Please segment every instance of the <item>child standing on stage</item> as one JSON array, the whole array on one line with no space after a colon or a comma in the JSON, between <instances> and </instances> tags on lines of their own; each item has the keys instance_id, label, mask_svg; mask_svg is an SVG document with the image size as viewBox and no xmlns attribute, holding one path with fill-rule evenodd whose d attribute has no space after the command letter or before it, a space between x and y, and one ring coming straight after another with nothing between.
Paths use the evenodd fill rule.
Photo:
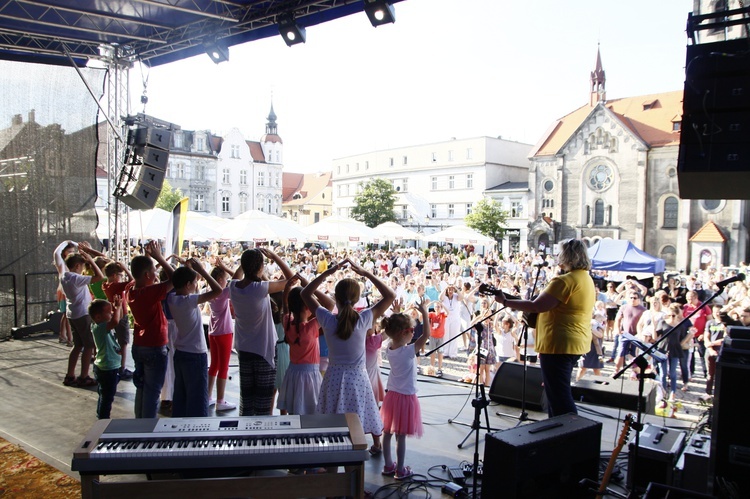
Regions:
<instances>
[{"instance_id":1,"label":"child standing on stage","mask_svg":"<svg viewBox=\"0 0 750 499\"><path fill-rule=\"evenodd\" d=\"M99 396L97 406L97 419L109 419L119 379L121 360L119 351L120 347L113 331L119 322L122 311L121 296L114 296L112 302L100 299L93 300L87 309L92 321L92 333L97 351L93 368L97 383Z\"/></svg>"},{"instance_id":2,"label":"child standing on stage","mask_svg":"<svg viewBox=\"0 0 750 499\"><path fill-rule=\"evenodd\" d=\"M423 318L423 333L413 344L409 343L412 338L414 327L414 320L406 314L398 313L382 319L381 324L385 334L391 340L386 352L391 368L387 384L387 391L381 410L381 414L384 425L383 452L385 463L382 474L388 476L394 476L398 481L410 477L413 473L409 466L405 466L406 436L422 437L423 431L420 406L417 396L417 372L416 357L430 336L429 315L425 301L423 299L416 303ZM394 433L396 437L396 463L392 459L390 442Z\"/></svg>"},{"instance_id":3,"label":"child standing on stage","mask_svg":"<svg viewBox=\"0 0 750 499\"><path fill-rule=\"evenodd\" d=\"M359 417L365 433L372 433L376 448L380 446L379 438L382 432L382 422L365 366L365 338L367 330L373 327L373 316L380 316L384 314L395 298L395 293L382 281L348 258L331 266L302 290L301 297L311 313L315 315L323 329L329 350L329 366L323 378L317 409L317 413L328 414L356 413ZM322 306L315 293L322 282L340 268L349 264L352 271L370 280L378 290L382 297L376 304L359 312L354 311L354 306L360 298L360 285L355 279L347 278L340 280L336 285L334 294L338 315L334 314Z\"/></svg>"},{"instance_id":4,"label":"child standing on stage","mask_svg":"<svg viewBox=\"0 0 750 499\"><path fill-rule=\"evenodd\" d=\"M172 277L175 293L167 295L167 303L178 330L174 340L175 351L174 356L175 381L172 410L172 417L208 417L208 373L207 350L199 305L218 297L222 291L221 287L196 258L190 258L185 265L175 270ZM198 275L204 278L211 290L198 295Z\"/></svg>"},{"instance_id":5,"label":"child standing on stage","mask_svg":"<svg viewBox=\"0 0 750 499\"><path fill-rule=\"evenodd\" d=\"M285 331L285 340L289 347L290 364L287 369L282 385L279 390L278 409L293 414L314 414L317 406L322 378L319 368L319 326L317 318L313 316L301 298L302 287L292 287L298 280L304 287L309 283L299 273L286 282L283 300L283 316L282 321ZM316 290L316 298L327 310L333 310L335 303L324 293Z\"/></svg>"},{"instance_id":6,"label":"child standing on stage","mask_svg":"<svg viewBox=\"0 0 750 499\"><path fill-rule=\"evenodd\" d=\"M228 375L228 370L233 340L233 332L232 317L229 299L228 277L234 273L226 267L221 258L217 257L214 260L214 267L211 272L211 276L215 279L222 289L220 295L209 302L210 313L209 334L210 367L208 373L208 388L209 406L215 404L216 411L225 411L235 409L236 405L225 400L225 392ZM212 399L214 386L216 386L216 399Z\"/></svg>"}]
</instances>

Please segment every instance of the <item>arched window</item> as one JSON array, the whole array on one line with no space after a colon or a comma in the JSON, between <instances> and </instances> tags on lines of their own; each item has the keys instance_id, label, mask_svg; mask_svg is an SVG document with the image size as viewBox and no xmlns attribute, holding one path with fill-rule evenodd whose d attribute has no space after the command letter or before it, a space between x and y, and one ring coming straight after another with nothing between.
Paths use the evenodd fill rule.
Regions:
<instances>
[{"instance_id":1,"label":"arched window","mask_svg":"<svg viewBox=\"0 0 750 499\"><path fill-rule=\"evenodd\" d=\"M594 209L594 222L593 222L595 226L599 226L604 225L604 215L605 213L603 200L599 199L595 202Z\"/></svg>"},{"instance_id":2,"label":"arched window","mask_svg":"<svg viewBox=\"0 0 750 499\"><path fill-rule=\"evenodd\" d=\"M670 268L674 269L676 266L676 250L674 246L668 245L661 250L660 257L665 260L665 264L666 268Z\"/></svg>"},{"instance_id":3,"label":"arched window","mask_svg":"<svg viewBox=\"0 0 750 499\"><path fill-rule=\"evenodd\" d=\"M677 197L673 196L669 196L664 201L663 215L663 219L662 228L677 228L679 202Z\"/></svg>"}]
</instances>

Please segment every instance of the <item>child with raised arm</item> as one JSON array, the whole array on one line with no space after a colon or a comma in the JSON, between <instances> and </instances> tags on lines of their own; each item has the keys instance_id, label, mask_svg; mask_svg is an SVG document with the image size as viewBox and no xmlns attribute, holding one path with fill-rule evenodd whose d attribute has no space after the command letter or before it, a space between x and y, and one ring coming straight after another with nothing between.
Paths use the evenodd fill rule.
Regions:
<instances>
[{"instance_id":1,"label":"child with raised arm","mask_svg":"<svg viewBox=\"0 0 750 499\"><path fill-rule=\"evenodd\" d=\"M219 284L222 288L222 292L215 298L209 302L210 313L209 334L209 340L210 364L208 374L208 385L209 407L214 402L216 411L224 411L236 409L236 405L225 400L225 392L228 375L228 370L234 336L233 331L232 316L229 298L228 278L234 273L223 262L220 257L215 257L211 275ZM216 399L212 399L214 385L216 389Z\"/></svg>"},{"instance_id":2,"label":"child with raised arm","mask_svg":"<svg viewBox=\"0 0 750 499\"><path fill-rule=\"evenodd\" d=\"M365 433L372 433L376 448L380 447L380 436L382 432L382 421L365 366L365 337L368 329L373 328L373 316L381 316L386 312L395 298L395 293L382 281L347 258L331 266L319 275L302 290L301 296L308 309L317 319L323 329L329 351L329 367L324 375L316 413L335 414L354 413L358 414ZM360 286L356 279L344 278L336 284L334 295L338 314L334 314L321 305L315 293L322 282L346 265L350 266L353 272L370 280L381 294L382 299L369 308L356 312L354 306L360 298Z\"/></svg>"},{"instance_id":3,"label":"child with raised arm","mask_svg":"<svg viewBox=\"0 0 750 499\"><path fill-rule=\"evenodd\" d=\"M167 367L167 320L162 307L162 302L173 287L171 280L173 269L164 258L156 241L151 241L144 248L145 254L134 257L131 262L131 272L134 278L127 286L128 305L134 319L132 354L135 367L133 382L136 388L134 412L136 418L156 418L161 390L164 383ZM154 259L160 264L167 280L159 283Z\"/></svg>"},{"instance_id":4,"label":"child with raised arm","mask_svg":"<svg viewBox=\"0 0 750 499\"><path fill-rule=\"evenodd\" d=\"M175 372L172 412L172 417L208 417L208 367L207 350L203 327L202 317L199 305L215 298L221 294L222 289L218 282L209 274L196 258L191 258L184 263L187 264L173 271L172 282L176 293L167 295L167 303L178 330L174 340L175 352L173 356ZM211 290L198 295L198 276L204 277Z\"/></svg>"},{"instance_id":5,"label":"child with raised arm","mask_svg":"<svg viewBox=\"0 0 750 499\"><path fill-rule=\"evenodd\" d=\"M244 250L241 257L241 265L230 282L230 299L235 312L235 346L238 352L240 373L240 416L263 415L271 415L275 390L275 350L277 335L273 320L269 295L283 290L287 279L292 277L293 273L285 261L277 254L266 248ZM265 280L264 271L265 263L263 258L268 258L277 264L284 276L283 280L269 281Z\"/></svg>"},{"instance_id":6,"label":"child with raised arm","mask_svg":"<svg viewBox=\"0 0 750 499\"><path fill-rule=\"evenodd\" d=\"M319 326L317 318L313 316L301 298L302 287L293 287L297 281L306 286L309 282L298 273L286 282L284 291L282 324L285 330L285 340L289 347L290 363L279 391L278 410L293 414L314 414L317 406L322 378L319 368ZM317 300L328 310L333 310L335 303L324 292L316 291Z\"/></svg>"},{"instance_id":7,"label":"child with raised arm","mask_svg":"<svg viewBox=\"0 0 750 499\"><path fill-rule=\"evenodd\" d=\"M67 386L91 387L97 385L96 381L90 377L90 365L95 346L91 328L91 321L88 311L88 307L91 302L91 295L88 288L89 283L103 280L104 276L100 269L95 265L92 257L87 253L70 253L63 261L62 254L65 250L71 251L72 241L65 241L59 245L54 254L55 261L61 286L66 298L66 314L73 336L73 346L69 354L67 372L63 382ZM84 268L88 262L94 272L93 276L82 275ZM80 356L81 358L80 375L76 379L75 370Z\"/></svg>"},{"instance_id":8,"label":"child with raised arm","mask_svg":"<svg viewBox=\"0 0 750 499\"><path fill-rule=\"evenodd\" d=\"M385 463L382 474L400 480L413 476L412 468L405 466L406 436L422 437L423 431L420 405L417 396L417 371L416 358L430 336L429 315L425 300L416 303L423 319L423 333L414 343L410 344L414 328L414 320L405 313L397 313L382 319L381 324L385 334L391 340L386 352L391 368L387 384L387 391L381 410L381 414L384 425L383 452ZM390 442L394 433L396 437L396 462L392 458Z\"/></svg>"},{"instance_id":9,"label":"child with raised arm","mask_svg":"<svg viewBox=\"0 0 750 499\"><path fill-rule=\"evenodd\" d=\"M126 369L127 355L128 347L132 340L127 311L127 301L125 298L125 290L129 282L133 281L132 275L125 265L119 262L110 262L103 268L107 279L102 285L102 289L110 303L114 303L114 298L119 297L122 309L120 315L120 321L115 328L116 337L120 347L121 360L120 379L127 380L131 380L133 376L132 372ZM127 275L127 280L122 281L121 277L123 273Z\"/></svg>"},{"instance_id":10,"label":"child with raised arm","mask_svg":"<svg viewBox=\"0 0 750 499\"><path fill-rule=\"evenodd\" d=\"M97 351L93 368L98 386L99 397L97 404L97 419L109 419L118 383L121 358L119 351L120 347L114 334L114 330L119 322L122 311L121 300L120 296L115 296L112 302L100 299L93 300L87 309L92 321L92 332Z\"/></svg>"}]
</instances>

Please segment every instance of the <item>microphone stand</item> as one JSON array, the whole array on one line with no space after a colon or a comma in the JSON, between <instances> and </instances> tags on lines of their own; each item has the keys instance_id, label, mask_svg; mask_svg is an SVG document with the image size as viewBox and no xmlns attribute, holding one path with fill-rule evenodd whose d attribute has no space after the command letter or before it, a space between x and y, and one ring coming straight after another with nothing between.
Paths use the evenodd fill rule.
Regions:
<instances>
[{"instance_id":1,"label":"microphone stand","mask_svg":"<svg viewBox=\"0 0 750 499\"><path fill-rule=\"evenodd\" d=\"M683 324L715 298L722 293L725 286L720 286L716 292L704 301L688 315L664 334L654 341L652 345L638 355L628 364L623 367L620 371L613 375L613 379L617 379L623 375L628 369L635 365L639 368L637 376L639 382L638 387L638 396L636 408L637 417L636 422L631 425L635 432L635 437L634 458L632 461L632 469L627 470L632 477L633 488L628 497L631 499L637 499L637 493L636 476L638 457L638 453L640 438L640 433L643 427L642 421L643 413L642 400L644 395L646 378L656 378L654 373L645 373L648 363L646 356L651 354L657 347L661 343L667 339L675 330L679 330Z\"/></svg>"},{"instance_id":2,"label":"microphone stand","mask_svg":"<svg viewBox=\"0 0 750 499\"><path fill-rule=\"evenodd\" d=\"M487 410L489 403L487 399L484 384L479 382L479 376L481 369L481 358L480 347L481 337L477 338L477 370L474 383L475 393L475 397L472 401L472 406L475 410L474 418L472 424L455 421L454 419L449 419L448 423L466 426L472 428L469 432L457 446L460 449L472 434L476 431L476 442L474 470L476 471L478 464L478 454L479 430L494 431L498 430L490 427L489 416ZM448 340L441 346L424 353L423 356L426 357L470 331L478 325L481 327L481 323L491 318L506 307L502 307L494 312ZM486 423L486 427L481 426L481 413L483 410ZM480 331L478 336L482 336Z\"/></svg>"},{"instance_id":3,"label":"microphone stand","mask_svg":"<svg viewBox=\"0 0 750 499\"><path fill-rule=\"evenodd\" d=\"M531 418L530 418L526 410L526 396L527 374L528 358L527 354L528 340L528 326L527 321L524 321L521 334L518 345L519 346L523 340L523 360L521 406L521 413L517 416L500 412L496 412L496 415L506 417L517 418L518 422L516 426L518 426L525 421L537 421ZM534 297L537 286L541 269L545 265L539 265L537 271L529 297Z\"/></svg>"}]
</instances>

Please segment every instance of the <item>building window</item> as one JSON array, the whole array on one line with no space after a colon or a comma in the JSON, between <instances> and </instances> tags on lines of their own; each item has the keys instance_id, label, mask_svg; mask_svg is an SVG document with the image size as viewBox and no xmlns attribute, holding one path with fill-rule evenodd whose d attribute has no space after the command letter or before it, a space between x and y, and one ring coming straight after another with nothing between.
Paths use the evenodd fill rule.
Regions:
<instances>
[{"instance_id":1,"label":"building window","mask_svg":"<svg viewBox=\"0 0 750 499\"><path fill-rule=\"evenodd\" d=\"M431 155L431 161L433 162L437 162L437 154L436 152L432 152Z\"/></svg>"},{"instance_id":2,"label":"building window","mask_svg":"<svg viewBox=\"0 0 750 499\"><path fill-rule=\"evenodd\" d=\"M267 200L267 213L271 214L272 212L273 214L272 207L272 199L269 197Z\"/></svg>"},{"instance_id":3,"label":"building window","mask_svg":"<svg viewBox=\"0 0 750 499\"><path fill-rule=\"evenodd\" d=\"M448 218L453 218L455 214L455 208L454 204L448 204Z\"/></svg>"},{"instance_id":4,"label":"building window","mask_svg":"<svg viewBox=\"0 0 750 499\"><path fill-rule=\"evenodd\" d=\"M184 164L180 162L176 164L175 178L181 179L184 178L185 170Z\"/></svg>"},{"instance_id":5,"label":"building window","mask_svg":"<svg viewBox=\"0 0 750 499\"><path fill-rule=\"evenodd\" d=\"M196 141L196 150L199 151L203 151L205 147L204 146L204 138L202 137L198 137Z\"/></svg>"},{"instance_id":6,"label":"building window","mask_svg":"<svg viewBox=\"0 0 750 499\"><path fill-rule=\"evenodd\" d=\"M280 153L277 149L275 156L276 154L276 163L280 163L281 162L280 159Z\"/></svg>"},{"instance_id":7,"label":"building window","mask_svg":"<svg viewBox=\"0 0 750 499\"><path fill-rule=\"evenodd\" d=\"M512 218L521 218L523 215L523 204L519 201L512 201L511 204L510 210L510 214Z\"/></svg>"},{"instance_id":8,"label":"building window","mask_svg":"<svg viewBox=\"0 0 750 499\"><path fill-rule=\"evenodd\" d=\"M676 132L680 131L681 129L681 123L680 121L676 121L672 123L672 130Z\"/></svg>"},{"instance_id":9,"label":"building window","mask_svg":"<svg viewBox=\"0 0 750 499\"><path fill-rule=\"evenodd\" d=\"M716 199L707 199L701 201L701 205L704 210L710 213L718 213L723 209L724 205L724 201Z\"/></svg>"},{"instance_id":10,"label":"building window","mask_svg":"<svg viewBox=\"0 0 750 499\"><path fill-rule=\"evenodd\" d=\"M404 155L402 159L402 165L406 166L408 163L408 161L407 156Z\"/></svg>"},{"instance_id":11,"label":"building window","mask_svg":"<svg viewBox=\"0 0 750 499\"><path fill-rule=\"evenodd\" d=\"M677 197L673 196L670 196L665 199L664 204L663 217L663 221L662 228L677 228L679 202Z\"/></svg>"},{"instance_id":12,"label":"building window","mask_svg":"<svg viewBox=\"0 0 750 499\"><path fill-rule=\"evenodd\" d=\"M346 164L345 172L348 173L350 172L350 165L348 164Z\"/></svg>"},{"instance_id":13,"label":"building window","mask_svg":"<svg viewBox=\"0 0 750 499\"><path fill-rule=\"evenodd\" d=\"M455 177L454 175L450 175L448 178L448 188L450 189L454 189L455 187Z\"/></svg>"},{"instance_id":14,"label":"building window","mask_svg":"<svg viewBox=\"0 0 750 499\"><path fill-rule=\"evenodd\" d=\"M257 183L258 186L264 186L265 184L265 179L264 172L260 171L262 172L258 172Z\"/></svg>"},{"instance_id":15,"label":"building window","mask_svg":"<svg viewBox=\"0 0 750 499\"><path fill-rule=\"evenodd\" d=\"M407 191L408 193L408 178L404 178L402 182L402 192L406 193Z\"/></svg>"},{"instance_id":16,"label":"building window","mask_svg":"<svg viewBox=\"0 0 750 499\"><path fill-rule=\"evenodd\" d=\"M594 210L594 222L593 222L595 226L600 226L604 225L604 212L605 214L604 204L603 200L599 199L595 201Z\"/></svg>"},{"instance_id":17,"label":"building window","mask_svg":"<svg viewBox=\"0 0 750 499\"><path fill-rule=\"evenodd\" d=\"M369 161L365 161L365 170L369 170Z\"/></svg>"},{"instance_id":18,"label":"building window","mask_svg":"<svg viewBox=\"0 0 750 499\"><path fill-rule=\"evenodd\" d=\"M226 168L223 169L222 182L224 184L229 184L230 182L230 169Z\"/></svg>"},{"instance_id":19,"label":"building window","mask_svg":"<svg viewBox=\"0 0 750 499\"><path fill-rule=\"evenodd\" d=\"M401 208L401 219L405 220L408 219L408 209L407 205L402 205Z\"/></svg>"},{"instance_id":20,"label":"building window","mask_svg":"<svg viewBox=\"0 0 750 499\"><path fill-rule=\"evenodd\" d=\"M432 176L434 177L431 177L431 190L437 190L438 186L438 180L436 176Z\"/></svg>"},{"instance_id":21,"label":"building window","mask_svg":"<svg viewBox=\"0 0 750 499\"><path fill-rule=\"evenodd\" d=\"M467 203L466 206L466 214L468 215L472 213L473 203Z\"/></svg>"},{"instance_id":22,"label":"building window","mask_svg":"<svg viewBox=\"0 0 750 499\"><path fill-rule=\"evenodd\" d=\"M453 150L449 150L448 153L448 161L453 161L454 159L454 157Z\"/></svg>"},{"instance_id":23,"label":"building window","mask_svg":"<svg viewBox=\"0 0 750 499\"><path fill-rule=\"evenodd\" d=\"M194 211L204 211L205 207L204 206L204 195L202 194L196 194L194 200Z\"/></svg>"},{"instance_id":24,"label":"building window","mask_svg":"<svg viewBox=\"0 0 750 499\"><path fill-rule=\"evenodd\" d=\"M223 195L222 193L222 212L225 213L229 213L230 211L230 196L228 193L224 193Z\"/></svg>"},{"instance_id":25,"label":"building window","mask_svg":"<svg viewBox=\"0 0 750 499\"><path fill-rule=\"evenodd\" d=\"M551 180L549 179L543 182L543 189L548 192L551 192L554 188L554 182Z\"/></svg>"},{"instance_id":26,"label":"building window","mask_svg":"<svg viewBox=\"0 0 750 499\"><path fill-rule=\"evenodd\" d=\"M594 191L600 192L609 188L613 181L613 171L608 165L600 164L593 167L589 173L588 180L589 185Z\"/></svg>"},{"instance_id":27,"label":"building window","mask_svg":"<svg viewBox=\"0 0 750 499\"><path fill-rule=\"evenodd\" d=\"M542 201L542 207L545 208L553 208L554 206L554 200L550 198L544 198Z\"/></svg>"},{"instance_id":28,"label":"building window","mask_svg":"<svg viewBox=\"0 0 750 499\"><path fill-rule=\"evenodd\" d=\"M205 180L205 165L201 163L195 165L195 179L198 180Z\"/></svg>"},{"instance_id":29,"label":"building window","mask_svg":"<svg viewBox=\"0 0 750 499\"><path fill-rule=\"evenodd\" d=\"M341 169L340 165L337 165L337 174L340 174L341 173Z\"/></svg>"},{"instance_id":30,"label":"building window","mask_svg":"<svg viewBox=\"0 0 750 499\"><path fill-rule=\"evenodd\" d=\"M342 186L340 183L337 187L337 193L338 197L342 197Z\"/></svg>"},{"instance_id":31,"label":"building window","mask_svg":"<svg viewBox=\"0 0 750 499\"><path fill-rule=\"evenodd\" d=\"M278 187L280 186L280 173L276 172L275 175L275 186Z\"/></svg>"},{"instance_id":32,"label":"building window","mask_svg":"<svg viewBox=\"0 0 750 499\"><path fill-rule=\"evenodd\" d=\"M466 151L466 159L469 160L473 159L473 149L471 148L467 148Z\"/></svg>"},{"instance_id":33,"label":"building window","mask_svg":"<svg viewBox=\"0 0 750 499\"><path fill-rule=\"evenodd\" d=\"M170 178L172 177L174 168L172 162L168 162L167 167L165 173L165 177Z\"/></svg>"},{"instance_id":34,"label":"building window","mask_svg":"<svg viewBox=\"0 0 750 499\"><path fill-rule=\"evenodd\" d=\"M389 159L389 166L392 167L394 166L394 159L395 158L391 157Z\"/></svg>"},{"instance_id":35,"label":"building window","mask_svg":"<svg viewBox=\"0 0 750 499\"><path fill-rule=\"evenodd\" d=\"M431 215L430 218L435 219L437 216L437 205L435 204L431 204L430 207L430 211Z\"/></svg>"},{"instance_id":36,"label":"building window","mask_svg":"<svg viewBox=\"0 0 750 499\"><path fill-rule=\"evenodd\" d=\"M661 250L660 254L660 258L664 259L666 268L675 268L676 264L676 250L674 246L668 245Z\"/></svg>"},{"instance_id":37,"label":"building window","mask_svg":"<svg viewBox=\"0 0 750 499\"><path fill-rule=\"evenodd\" d=\"M240 154L239 145L231 145L230 156L232 158L238 159L240 158Z\"/></svg>"},{"instance_id":38,"label":"building window","mask_svg":"<svg viewBox=\"0 0 750 499\"><path fill-rule=\"evenodd\" d=\"M466 179L466 187L470 189L474 188L473 187L473 174L467 174Z\"/></svg>"},{"instance_id":39,"label":"building window","mask_svg":"<svg viewBox=\"0 0 750 499\"><path fill-rule=\"evenodd\" d=\"M360 169L360 163L358 162L356 163L355 164L355 171L359 171Z\"/></svg>"},{"instance_id":40,"label":"building window","mask_svg":"<svg viewBox=\"0 0 750 499\"><path fill-rule=\"evenodd\" d=\"M241 170L240 173L240 185L247 185L247 170Z\"/></svg>"},{"instance_id":41,"label":"building window","mask_svg":"<svg viewBox=\"0 0 750 499\"><path fill-rule=\"evenodd\" d=\"M244 212L248 211L247 202L248 198L247 194L243 193L241 193L239 197L239 209L240 213L244 213Z\"/></svg>"}]
</instances>

